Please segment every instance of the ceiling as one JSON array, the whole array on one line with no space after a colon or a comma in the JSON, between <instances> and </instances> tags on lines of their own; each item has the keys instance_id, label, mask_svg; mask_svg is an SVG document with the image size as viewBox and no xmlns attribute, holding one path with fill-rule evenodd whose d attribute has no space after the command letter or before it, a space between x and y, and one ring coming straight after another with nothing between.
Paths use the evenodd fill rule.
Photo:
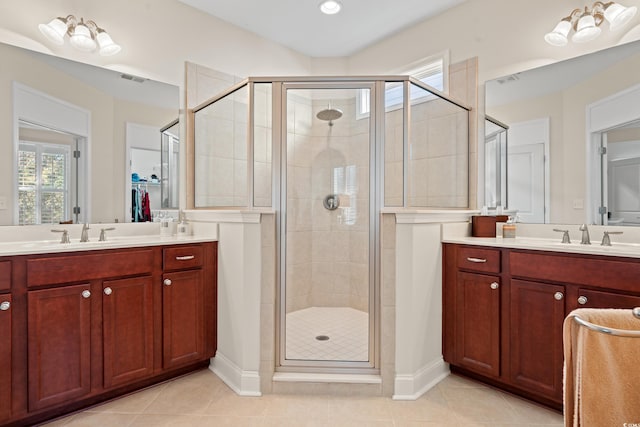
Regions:
<instances>
[{"instance_id":1,"label":"ceiling","mask_svg":"<svg viewBox=\"0 0 640 427\"><path fill-rule=\"evenodd\" d=\"M311 57L334 57L349 56L412 25L438 15L467 0L340 0L342 4L342 11L335 15L325 15L319 11L319 0L180 0L179 1L228 22Z\"/></svg>"}]
</instances>

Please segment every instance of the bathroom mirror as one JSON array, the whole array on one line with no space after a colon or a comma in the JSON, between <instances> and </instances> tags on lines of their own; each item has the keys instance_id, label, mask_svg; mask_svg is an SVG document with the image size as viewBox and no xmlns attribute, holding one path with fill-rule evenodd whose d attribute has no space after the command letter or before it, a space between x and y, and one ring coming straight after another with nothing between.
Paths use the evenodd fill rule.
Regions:
<instances>
[{"instance_id":1,"label":"bathroom mirror","mask_svg":"<svg viewBox=\"0 0 640 427\"><path fill-rule=\"evenodd\" d=\"M0 43L0 55L3 63L0 69L0 128L3 134L0 143L0 225L8 225L38 223L28 214L21 214L27 206L40 206L42 222L123 222L127 220L125 212L126 201L130 199L131 174L127 174L127 124L133 124L156 128L151 141L144 141L156 146L159 154L162 146L163 134L172 136L171 152L172 162L176 164L179 136L178 126L172 127L179 113L179 87L32 51ZM52 157L50 152L46 160L37 154L33 155L36 171L31 179L18 178L19 162L26 168L30 164L22 153L36 153L36 146L52 148L58 162L56 180L50 179L49 184L33 185L48 173L45 166ZM172 178L166 182L165 193L173 195L162 207L171 208L177 199L177 178ZM52 206L58 205L66 193L69 199L68 207L52 213ZM66 187L58 183L66 173L70 182ZM70 140L62 151L56 148L61 140ZM50 195L53 190L58 191L55 196ZM43 166L37 169L39 161Z\"/></svg>"},{"instance_id":2,"label":"bathroom mirror","mask_svg":"<svg viewBox=\"0 0 640 427\"><path fill-rule=\"evenodd\" d=\"M522 222L578 223L597 220L591 212L598 196L592 194L590 181L601 176L600 166L588 160L595 149L588 140L586 111L588 106L640 84L640 76L637 71L640 64L640 40L545 66L517 73L486 82L485 114L497 118L509 127L508 138L507 208L517 210Z\"/></svg>"}]
</instances>

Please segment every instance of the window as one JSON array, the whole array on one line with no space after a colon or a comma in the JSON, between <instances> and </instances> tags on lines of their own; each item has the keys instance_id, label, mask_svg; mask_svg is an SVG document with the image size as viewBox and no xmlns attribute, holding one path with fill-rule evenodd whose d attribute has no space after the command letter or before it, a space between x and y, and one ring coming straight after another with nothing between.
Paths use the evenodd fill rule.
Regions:
<instances>
[{"instance_id":1,"label":"window","mask_svg":"<svg viewBox=\"0 0 640 427\"><path fill-rule=\"evenodd\" d=\"M444 93L445 85L445 63L444 56L441 56L436 59L432 57L427 59L422 65L405 72L401 74L409 75L422 82ZM385 107L386 111L391 111L402 107L403 101L403 85L399 82L396 84L388 84L385 94ZM358 109L357 118L364 118L369 116L370 108L370 90L364 89L360 91L358 98ZM414 102L419 99L414 93L410 98ZM412 93L416 89L411 87Z\"/></svg>"},{"instance_id":2,"label":"window","mask_svg":"<svg viewBox=\"0 0 640 427\"><path fill-rule=\"evenodd\" d=\"M46 224L57 223L70 219L70 201L69 192L70 170L70 147L66 145L50 144L21 141L19 145L18 158L18 221L19 225L30 224Z\"/></svg>"}]
</instances>

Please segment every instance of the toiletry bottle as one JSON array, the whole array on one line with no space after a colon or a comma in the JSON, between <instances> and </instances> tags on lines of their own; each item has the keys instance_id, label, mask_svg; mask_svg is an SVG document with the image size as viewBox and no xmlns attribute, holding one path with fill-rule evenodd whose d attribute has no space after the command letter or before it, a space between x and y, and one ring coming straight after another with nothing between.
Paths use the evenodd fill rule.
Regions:
<instances>
[{"instance_id":1,"label":"toiletry bottle","mask_svg":"<svg viewBox=\"0 0 640 427\"><path fill-rule=\"evenodd\" d=\"M509 217L508 221L504 224L502 229L503 231L503 238L515 238L516 236L516 226L515 221L513 217Z\"/></svg>"},{"instance_id":2,"label":"toiletry bottle","mask_svg":"<svg viewBox=\"0 0 640 427\"><path fill-rule=\"evenodd\" d=\"M181 210L179 214L180 219L179 223L177 225L177 236L180 237L185 237L190 235L190 229L189 224L186 220L184 213Z\"/></svg>"}]
</instances>

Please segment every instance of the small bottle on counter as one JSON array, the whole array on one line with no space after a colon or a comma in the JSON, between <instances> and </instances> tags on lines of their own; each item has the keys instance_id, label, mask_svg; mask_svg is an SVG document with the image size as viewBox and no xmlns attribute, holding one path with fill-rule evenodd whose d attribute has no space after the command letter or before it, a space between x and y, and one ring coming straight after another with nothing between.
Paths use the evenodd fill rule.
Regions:
<instances>
[{"instance_id":1,"label":"small bottle on counter","mask_svg":"<svg viewBox=\"0 0 640 427\"><path fill-rule=\"evenodd\" d=\"M516 236L516 225L515 220L513 217L509 217L509 218L505 224L503 225L502 230L503 238L515 238Z\"/></svg>"},{"instance_id":2,"label":"small bottle on counter","mask_svg":"<svg viewBox=\"0 0 640 427\"><path fill-rule=\"evenodd\" d=\"M178 224L177 225L177 231L176 233L178 237L185 237L190 235L190 226L185 217L184 212L180 211L179 216L180 220Z\"/></svg>"}]
</instances>

